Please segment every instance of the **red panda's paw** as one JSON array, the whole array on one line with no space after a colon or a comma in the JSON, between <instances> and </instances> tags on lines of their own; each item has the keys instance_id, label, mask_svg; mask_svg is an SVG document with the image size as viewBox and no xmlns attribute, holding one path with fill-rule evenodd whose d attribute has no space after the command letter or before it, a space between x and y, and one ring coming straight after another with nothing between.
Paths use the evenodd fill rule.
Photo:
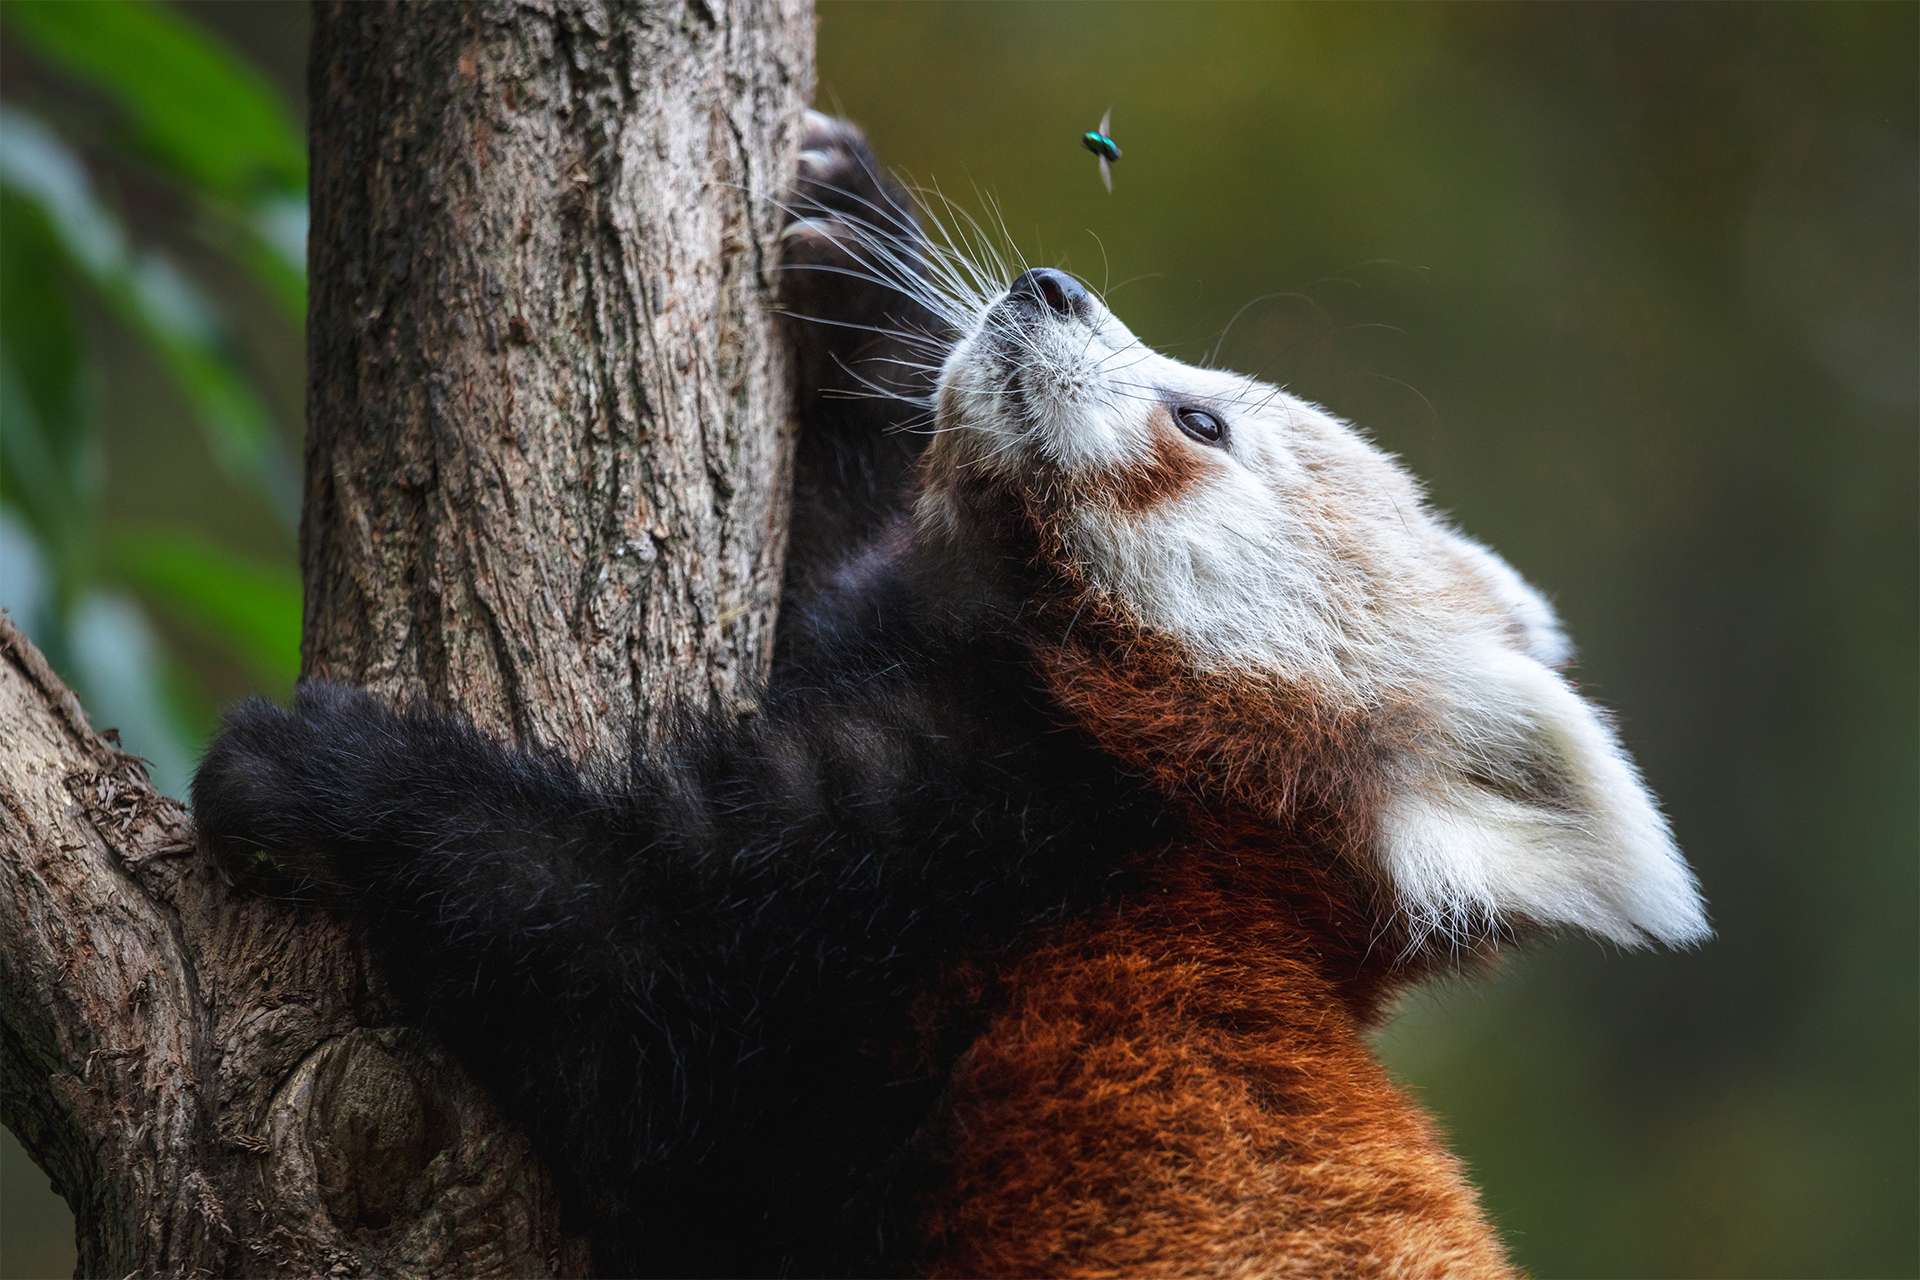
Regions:
<instances>
[{"instance_id":1,"label":"red panda's paw","mask_svg":"<svg viewBox=\"0 0 1920 1280\"><path fill-rule=\"evenodd\" d=\"M868 437L904 414L896 406L915 406L930 391L928 369L942 353L956 310L929 279L929 251L910 196L879 164L862 132L848 121L809 111L804 126L796 180L783 207L788 220L781 234L781 303L793 320L789 332L802 405L818 403L823 395L835 404L835 421L886 419L855 434ZM848 397L871 402L876 395L888 400L886 406L863 415L849 415L843 408Z\"/></svg>"},{"instance_id":2,"label":"red panda's paw","mask_svg":"<svg viewBox=\"0 0 1920 1280\"><path fill-rule=\"evenodd\" d=\"M922 273L924 239L910 195L878 162L863 133L850 122L809 110L805 122L795 182L783 207L786 221L782 233L783 299L792 310L821 319L844 322L871 310L878 298L899 296L901 287Z\"/></svg>"},{"instance_id":3,"label":"red panda's paw","mask_svg":"<svg viewBox=\"0 0 1920 1280\"><path fill-rule=\"evenodd\" d=\"M795 183L788 209L790 224L810 221L845 224L910 244L918 243L921 236L913 201L901 184L881 166L863 132L852 122L815 111L806 112ZM832 234L831 226L808 230Z\"/></svg>"},{"instance_id":4,"label":"red panda's paw","mask_svg":"<svg viewBox=\"0 0 1920 1280\"><path fill-rule=\"evenodd\" d=\"M251 894L336 907L349 905L356 896L334 846L341 821L350 825L351 799L338 793L343 783L330 763L353 749L353 735L340 730L368 720L376 707L369 695L326 682L306 681L299 686L292 709L283 709L261 698L248 699L230 711L191 784L198 846L228 882Z\"/></svg>"}]
</instances>

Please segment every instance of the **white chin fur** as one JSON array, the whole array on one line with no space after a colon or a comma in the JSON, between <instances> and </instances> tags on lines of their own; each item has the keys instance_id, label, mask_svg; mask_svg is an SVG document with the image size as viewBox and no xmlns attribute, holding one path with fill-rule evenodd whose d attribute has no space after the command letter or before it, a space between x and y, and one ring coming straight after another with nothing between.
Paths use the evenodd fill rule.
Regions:
<instances>
[{"instance_id":1,"label":"white chin fur","mask_svg":"<svg viewBox=\"0 0 1920 1280\"><path fill-rule=\"evenodd\" d=\"M973 332L956 344L945 362L936 394L938 403L952 408L959 420L940 424L966 428L969 464L1015 474L1039 460L1071 472L1118 467L1138 458L1146 443L1145 422L1154 365L1172 364L1138 342L1128 329L1099 303L1090 301L1084 317L1016 321L1002 314L997 303L984 309Z\"/></svg>"}]
</instances>

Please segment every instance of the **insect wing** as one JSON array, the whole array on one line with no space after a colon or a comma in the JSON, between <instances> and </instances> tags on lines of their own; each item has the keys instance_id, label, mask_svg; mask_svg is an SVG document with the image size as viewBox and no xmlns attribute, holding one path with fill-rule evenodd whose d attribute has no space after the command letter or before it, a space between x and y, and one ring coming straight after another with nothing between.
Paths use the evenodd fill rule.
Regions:
<instances>
[{"instance_id":1,"label":"insect wing","mask_svg":"<svg viewBox=\"0 0 1920 1280\"><path fill-rule=\"evenodd\" d=\"M1111 138L1111 118L1112 110L1110 106L1103 114L1097 132L1104 138Z\"/></svg>"},{"instance_id":2,"label":"insect wing","mask_svg":"<svg viewBox=\"0 0 1920 1280\"><path fill-rule=\"evenodd\" d=\"M1098 162L1101 178L1107 192L1111 195L1113 188L1111 173L1111 164L1105 155L1101 155Z\"/></svg>"}]
</instances>

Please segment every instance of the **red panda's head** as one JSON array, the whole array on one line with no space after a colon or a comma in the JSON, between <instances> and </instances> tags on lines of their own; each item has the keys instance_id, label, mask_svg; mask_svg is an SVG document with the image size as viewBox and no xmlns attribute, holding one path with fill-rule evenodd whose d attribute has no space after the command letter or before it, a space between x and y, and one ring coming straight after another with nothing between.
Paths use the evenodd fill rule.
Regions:
<instances>
[{"instance_id":1,"label":"red panda's head","mask_svg":"<svg viewBox=\"0 0 1920 1280\"><path fill-rule=\"evenodd\" d=\"M1100 740L1198 812L1271 825L1277 839L1315 844L1360 869L1406 939L1470 945L1529 925L1574 925L1624 945L1694 943L1709 931L1697 886L1654 802L1602 711L1585 701L1561 673L1570 649L1550 607L1503 560L1444 521L1397 462L1324 410L1250 378L1185 364L1149 350L1089 291L1061 272L1029 271L982 311L948 353L935 390L936 432L925 457L915 519L922 538L957 544L1015 523L1044 584L1032 612L1035 659L1061 702Z\"/></svg>"}]
</instances>

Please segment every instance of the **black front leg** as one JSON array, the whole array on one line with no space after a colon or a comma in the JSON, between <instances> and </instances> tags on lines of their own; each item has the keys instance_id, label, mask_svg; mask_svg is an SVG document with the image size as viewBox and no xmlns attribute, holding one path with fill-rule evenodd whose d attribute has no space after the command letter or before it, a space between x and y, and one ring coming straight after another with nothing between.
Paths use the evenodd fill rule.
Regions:
<instances>
[{"instance_id":1,"label":"black front leg","mask_svg":"<svg viewBox=\"0 0 1920 1280\"><path fill-rule=\"evenodd\" d=\"M669 753L586 771L553 753L505 746L450 713L393 709L344 686L306 682L287 711L256 699L234 711L193 783L194 812L206 844L249 875L311 890L364 916L385 972L417 1017L445 1038L545 1151L574 1206L589 1215L606 1268L730 1273L857 1268L874 1239L844 1219L927 1106L938 1081L904 1078L892 1052L913 1040L908 1002L956 958L997 946L1033 920L1106 895L1126 849L1152 837L1153 820L1128 805L1133 789L1075 735L1054 731L1010 689L969 710L958 691L986 688L985 672L956 673L947 687L900 670L822 682L743 721L688 726Z\"/></svg>"},{"instance_id":2,"label":"black front leg","mask_svg":"<svg viewBox=\"0 0 1920 1280\"><path fill-rule=\"evenodd\" d=\"M648 1266L693 1267L660 1239L656 1224L683 1199L676 1176L701 1167L721 1138L716 1118L751 1112L756 1083L737 1067L759 1029L732 1010L752 1005L755 976L718 953L714 893L728 877L693 851L704 830L697 787L641 765L585 772L554 753L505 747L453 714L389 708L363 692L324 682L305 682L286 711L256 698L233 710L194 780L191 799L202 843L246 883L288 896L316 900L363 917L385 974L415 1017L441 1035L534 1138L592 1231L601 1266L623 1269L639 1235L651 1237ZM728 1256L704 1238L705 1264L725 1266Z\"/></svg>"},{"instance_id":3,"label":"black front leg","mask_svg":"<svg viewBox=\"0 0 1920 1280\"><path fill-rule=\"evenodd\" d=\"M790 314L788 331L797 366L802 433L798 447L787 579L788 596L805 596L899 511L926 431L933 373L953 339L951 310L936 309L926 268L928 249L912 199L879 163L858 128L845 121L810 112L783 236L783 303Z\"/></svg>"}]
</instances>

